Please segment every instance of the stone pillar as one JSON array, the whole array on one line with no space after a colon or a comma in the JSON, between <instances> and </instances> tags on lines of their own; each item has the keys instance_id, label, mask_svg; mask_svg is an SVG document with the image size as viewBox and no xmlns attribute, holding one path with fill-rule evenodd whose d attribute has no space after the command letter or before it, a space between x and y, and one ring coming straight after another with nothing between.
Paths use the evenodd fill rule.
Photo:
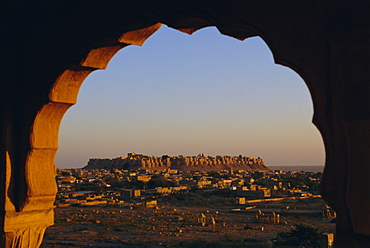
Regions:
<instances>
[{"instance_id":1,"label":"stone pillar","mask_svg":"<svg viewBox=\"0 0 370 248\"><path fill-rule=\"evenodd\" d=\"M55 170L54 158L58 148L58 134L61 121L68 108L76 103L78 91L85 78L93 71L97 69L104 69L111 58L117 51L129 44L140 45L162 25L149 21L139 29L129 28L117 40L103 46L99 44L86 50L87 54L77 56L78 65L69 66L74 59L68 58L68 63L64 65L60 56L48 54L43 46L41 33L51 33L44 29L43 22L28 22L29 16L21 14L23 19L14 12L10 11L19 22L12 22L14 25L13 30L20 30L21 25L24 29L31 29L35 28L44 30L32 38L31 46L27 48L21 45L17 36L11 36L11 43L18 48L16 53L4 54L4 58L8 58L5 69L6 73L1 73L0 110L0 152L1 156L0 167L0 198L1 223L3 228L0 238L0 247L12 248L35 247L40 246L45 229L54 223L53 211L56 193ZM16 58L26 50L30 52L21 62ZM31 14L35 9L30 5L25 4L24 11ZM69 49L61 48L62 54ZM54 31L54 25L48 26ZM98 36L91 40L99 40ZM67 6L61 5L59 9ZM105 30L107 25L103 25Z\"/></svg>"},{"instance_id":2,"label":"stone pillar","mask_svg":"<svg viewBox=\"0 0 370 248\"><path fill-rule=\"evenodd\" d=\"M6 215L6 221L4 226L5 246L7 248L28 248L39 247L41 244L43 239L44 233L47 227L53 224L53 216L54 214L52 210L40 210L42 211L17 213L15 212L8 212Z\"/></svg>"},{"instance_id":3,"label":"stone pillar","mask_svg":"<svg viewBox=\"0 0 370 248\"><path fill-rule=\"evenodd\" d=\"M370 247L370 166L370 72L369 68L370 62L370 32L368 26L364 30L364 20L369 20L368 15L356 9L356 15L350 17L354 20L349 23L347 18L343 17L343 13L348 14L347 10L353 7L350 3L343 3L338 6L337 12L332 12L331 6L324 6L323 10L326 17L325 30L328 39L331 43L330 58L330 67L328 77L329 91L327 95L329 101L320 104L327 105L325 114L318 113L316 121L325 141L326 153L326 165L321 186L323 197L337 213L337 222L335 247ZM363 2L361 9L369 9L370 5ZM346 30L338 30L337 27L347 25ZM346 10L345 13L339 10ZM335 23L331 22L335 19Z\"/></svg>"},{"instance_id":4,"label":"stone pillar","mask_svg":"<svg viewBox=\"0 0 370 248\"><path fill-rule=\"evenodd\" d=\"M44 233L47 227L54 224L54 203L57 190L55 179L55 164L51 163L40 163L37 158L28 157L25 170L25 181L29 184L23 185L17 185L19 178L14 176L15 170L8 152L6 154L5 183L3 233L3 238L1 247L10 248L28 248L33 247L37 248L41 245ZM32 160L38 161L38 167L33 166Z\"/></svg>"}]
</instances>

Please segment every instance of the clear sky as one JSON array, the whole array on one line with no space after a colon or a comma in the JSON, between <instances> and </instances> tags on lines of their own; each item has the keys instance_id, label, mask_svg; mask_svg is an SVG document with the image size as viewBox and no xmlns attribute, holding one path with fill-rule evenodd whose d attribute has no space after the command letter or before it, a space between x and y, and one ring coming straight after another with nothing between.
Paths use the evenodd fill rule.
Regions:
<instances>
[{"instance_id":1,"label":"clear sky","mask_svg":"<svg viewBox=\"0 0 370 248\"><path fill-rule=\"evenodd\" d=\"M146 41L143 46L129 46L123 49L112 58L107 69L93 72L85 81L80 90L77 104L68 110L62 122L59 135L59 150L56 157L57 168L79 168L85 166L90 158L111 158L127 155L130 151L154 156L169 155L196 155L202 152L206 155L240 155L264 158L265 165L324 165L324 149L321 137L317 129L311 122L313 111L312 101L308 89L298 74L286 67L274 64L272 53L262 39L257 37L241 41L222 35L214 28L206 28L189 35L164 26Z\"/></svg>"}]
</instances>

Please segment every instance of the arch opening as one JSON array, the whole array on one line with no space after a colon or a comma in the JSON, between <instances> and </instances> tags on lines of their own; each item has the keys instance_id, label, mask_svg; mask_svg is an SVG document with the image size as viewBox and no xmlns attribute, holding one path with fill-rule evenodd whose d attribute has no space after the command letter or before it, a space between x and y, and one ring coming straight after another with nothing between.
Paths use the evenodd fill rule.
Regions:
<instances>
[{"instance_id":1,"label":"arch opening","mask_svg":"<svg viewBox=\"0 0 370 248\"><path fill-rule=\"evenodd\" d=\"M216 65L212 64L208 65L207 68L198 68L198 72L193 68L187 68L184 64L192 64L192 62L186 61L179 61L175 62L170 60L169 55L163 53L163 49L176 49L167 43L166 46L156 49L150 48L150 41L147 42L148 47L141 53L146 55L137 54L144 48L127 48L123 50L114 57L106 71L95 73L97 79L87 82L90 78L86 79L85 84L94 84L93 87L99 84L103 87L96 89L82 89L80 94L86 90L86 94L80 96L84 98L80 102L87 101L86 105L81 105L82 110L95 102L99 102L91 110L91 112L87 112L81 116L81 114L72 115L72 119L76 121L72 123L70 127L75 126L77 122L81 122L80 118L85 118L85 124L79 124L85 128L76 130L70 137L76 137L79 132L88 132L86 121L96 120L100 118L106 120L101 123L95 123L93 129L114 126L113 132L106 134L107 136L99 136L96 140L89 138L93 149L93 155L88 155L87 158L96 157L113 157L123 155L120 151L114 150L109 154L95 155L101 151L101 147L97 147L94 151L95 143L101 144L103 147L108 135L109 137L117 136L118 129L128 129L127 134L123 133L118 135L126 139L128 135L135 134L128 139L131 146L135 141L135 137L138 137L138 131L134 132L132 128L135 128L143 122L149 121L151 125L157 125L160 131L155 131L162 134L160 138L156 136L156 144L161 138L171 145L159 151L150 151L148 147L156 145L155 144L151 144L143 150L139 146L145 144L145 139L151 139L152 137L148 138L149 133L145 133L141 137L140 144L137 145L138 149L126 148L129 151L142 153L150 155L154 155L158 156L169 153L172 155L182 154L187 155L195 155L201 152L211 155L216 155L220 152L224 155L228 154L233 155L242 154L255 156L253 152L249 154L244 153L249 153L249 149L235 150L230 152L225 150L233 144L229 143L215 153L205 151L201 148L197 148L194 150L189 150L184 154L183 150L180 151L168 152L168 149L172 149L173 144L174 143L163 137L165 132L170 132L169 137L174 137L179 132L184 131L184 127L178 128L169 128L166 124L167 121L173 122L172 117L169 121L165 116L175 116L177 111L182 113L183 116L187 111L189 115L186 116L178 122L175 121L175 126L179 125L183 122L188 125L193 125L188 123L189 117L196 117L201 120L207 119L206 111L216 112L215 116L207 117L209 118L206 122L207 129L215 123L220 122L219 115L226 119L232 119L232 121L217 125L218 130L222 130L229 129L229 127L232 123L245 124L246 122L250 122L254 125L258 125L263 126L264 130L276 120L273 124L273 131L280 134L289 130L293 133L290 138L300 140L300 130L292 130L294 125L302 125L304 123L310 123L312 109L304 116L307 117L292 118L291 115L297 114L303 110L299 108L294 110L290 109L292 102L302 101L302 91L299 95L297 92L302 90L306 101L305 103L306 107L309 100L309 95L307 89L303 90L298 88L304 84L301 79L297 79L296 75L288 79L294 81L291 85L288 82L289 87L294 87L298 84L302 84L298 87L292 89L293 93L288 96L285 95L286 88L281 89L278 82L273 86L266 84L268 80L256 77L257 74L264 74L257 67L265 62L262 60L255 60L255 56L250 54L254 52L253 49L247 49L243 53L244 57L248 57L252 58L251 60L242 62L240 61L238 66L229 65L234 61L230 60L238 54L234 53L238 50L241 54L239 45L248 46L248 44L243 44L248 41L253 48L258 47L264 51L269 59L269 67L263 69L272 70L275 72L267 72L274 75L276 82L282 79L276 79L283 76L281 74L286 73L286 69L282 67L274 65L271 53L262 40L258 38L251 38L238 44L234 51L226 51L230 53L230 57L225 58L226 54L220 54L219 47L216 46L209 49L209 52L213 52L217 51L219 54L212 59L216 62L221 57L223 57L225 61L222 65L224 67L237 67L232 69L233 73L220 73L219 69L215 69ZM166 79L171 83L161 83L156 80L153 75L162 76L162 81L165 73L172 74L174 69L169 66L172 64L177 64L181 62L181 70L185 71L182 76L172 76L173 81ZM148 50L152 50L156 53L161 53L162 57L166 57L169 61L158 68L153 61L144 60L145 57L155 57L148 54ZM151 76L146 75L152 82L148 85L143 77L133 68L131 72L127 70L123 70L122 67L133 67L135 63L139 64L140 69ZM263 134L263 131L257 131L253 130L250 135L246 135L247 139L258 140L259 136L252 136L255 134L266 135L267 139L272 133ZM119 72L121 76L108 76L110 73L110 67L117 67L120 66ZM259 119L259 112L266 112L269 108L272 110L268 113L273 117L265 119ZM114 105L119 105L123 107L112 115L109 115L108 110ZM205 140L210 137L217 136L222 136L222 132L211 132L208 130L203 129L209 133L209 135L202 138ZM104 99L112 98L119 99L121 95L125 101L121 102L104 102ZM208 79L203 75L197 77L188 74L203 72L203 74L213 74L212 78ZM207 46L213 46L205 42L202 47L194 48L194 54L199 54L199 52ZM243 67L247 67L251 66L255 75L251 76L250 73L243 72ZM192 136L189 134L192 132L186 132L186 137L179 137L183 140L188 138L193 140L200 135ZM249 88L245 88L241 85L245 84L250 85L257 81L260 81L258 86ZM122 81L117 83L104 83L104 81L114 81L113 77L118 77L122 79ZM180 99L192 106L188 109L181 108L181 104ZM292 123L293 125L285 128L277 126L282 124L292 122L293 118L297 121ZM211 84L204 84L200 83L194 84L188 81L204 81L206 80L212 81ZM244 111L248 113L248 110L253 112L253 114L248 114L246 119L233 119L233 117L238 116L246 117ZM187 92L190 95L194 91L202 93L203 94L196 94L191 98L187 98L183 91ZM208 37L212 31L214 35L215 30L209 29L200 31L199 30L198 34L205 32ZM283 111L279 112L277 107L271 109L271 105L275 106L278 104L282 104L286 109L282 108ZM231 77L227 76L220 80L224 82L217 82L223 74L227 75L232 74L236 74ZM123 120L118 119L118 123L114 124L117 116L125 116ZM222 105L225 105L225 101L230 103L226 103L227 107L222 109L222 111L218 111ZM81 147L84 145L80 143L75 147L71 148L71 150L76 150L76 147ZM185 82L179 79L185 75L188 75ZM260 93L260 102L253 96ZM261 145L260 151L271 148ZM208 97L209 91L215 91L213 96ZM267 105L266 109L258 106L259 104L266 104ZM134 80L126 76L130 73L136 79ZM198 99L202 104L194 104L195 100L193 99ZM132 105L137 105L143 108L133 109ZM236 108L236 105L244 106L248 109ZM209 56L207 53L197 58L198 59ZM135 116L141 112L147 113L143 116ZM142 127L141 130L149 129L152 133L154 129ZM243 102L243 96L249 98L247 102ZM171 109L162 109L166 105L170 105ZM128 61L123 65L118 62L123 60ZM241 98L239 101L233 102L233 98ZM275 140L271 147L277 146L278 144ZM230 136L236 136L240 135L240 131ZM181 44L176 43L176 37L173 43L181 47ZM244 77L238 83L237 80L238 77ZM134 124L126 126L126 122L131 122ZM222 138L218 137L218 141L225 140L225 137ZM180 37L180 39L184 39L182 34L177 33ZM177 55L180 58L185 55L182 53ZM151 95L160 96L160 97L149 98ZM62 148L69 146L66 144L61 144ZM130 95L136 97L133 99L128 99ZM223 84L228 84L226 88L221 87ZM142 94L146 96L142 98L137 95ZM257 105L258 107L257 111L252 108ZM164 113L152 111L158 109ZM122 149L122 143L116 146ZM242 72L240 75L235 72L238 70ZM293 146L294 147L300 146L296 142ZM149 69L144 69L146 66L153 67ZM161 35L161 30L158 31L158 36ZM250 77L245 77L245 74L249 74ZM217 140L213 140L212 143L217 143ZM108 84L113 84L111 89ZM203 64L208 63L203 60L202 59ZM119 88L118 84L122 85L122 88ZM278 96L285 96L282 98L278 98ZM310 105L306 110L312 108ZM232 128L238 130L234 125ZM96 95L92 92L99 92ZM278 119L280 118L285 119L284 121ZM210 39L211 41L214 37L213 35ZM276 69L271 69L272 65ZM168 92L168 88L173 88ZM170 97L170 95L175 95L175 97ZM159 120L155 117L159 115ZM258 154L258 156L265 157L262 155ZM224 38L227 40L230 38L226 37ZM285 115L285 118L284 118L280 115ZM227 130L231 132L236 130ZM185 90L190 87L189 91ZM280 102L285 99L284 103ZM91 117L96 114L95 118ZM252 145L248 146L253 149ZM245 81L251 82L247 84ZM88 100L92 98L92 102ZM294 107L298 107L298 103ZM223 46L224 50L227 47ZM91 134L95 132L97 131L92 131ZM192 42L188 40L185 42ZM181 89L174 89L177 87ZM116 93L118 94L112 94L112 92ZM192 35L198 35L196 33ZM97 74L103 74L100 76ZM163 122L160 120L166 120ZM280 140L279 142L285 142ZM151 72L154 74L149 74ZM182 82L177 82L178 80ZM297 97L293 99L292 97ZM103 107L108 107L107 109Z\"/></svg>"},{"instance_id":2,"label":"arch opening","mask_svg":"<svg viewBox=\"0 0 370 248\"><path fill-rule=\"evenodd\" d=\"M83 128L90 123L90 118L94 119L95 127L101 129L103 125L113 126L112 131L105 133L117 143L117 148L105 154L98 148L91 147L92 151L88 156L112 157L122 155L119 151L123 147L126 152L135 150L143 153L159 156L163 153L191 155L202 151L211 155L220 152L236 154L253 149L258 156L265 157L265 150L271 150L277 146L277 139L284 143L290 143L291 154L299 154L305 158L285 162L278 154L288 152L280 150L275 156L266 160L272 165L323 164L323 148L315 149L316 154L321 149L320 159L304 163L315 155L305 155L313 146L313 136L318 137L318 132L311 123L312 109L307 89L299 88L304 85L303 81L288 69L274 64L271 53L265 43L260 38L251 38L243 42L220 36L215 29L208 28L188 36L173 30L161 28L152 39L157 39L152 42L148 41L144 47L129 47L124 49L113 58L107 70L96 72L86 80L86 93L80 96L84 102L74 108L88 111L84 115L73 114L74 121L67 127L79 126L79 131L69 134L70 140L81 132L95 133L92 128ZM229 143L212 151L200 146L191 150L190 139L206 145L208 139L214 139L209 144L223 140ZM182 148L175 150L173 146L159 150L158 146L162 144L161 140L167 140L169 144L176 144ZM239 145L233 144L229 137L242 136L241 132L245 132L245 141L238 140ZM97 137L97 143L103 144L107 138L102 134ZM201 126L202 121L206 127L204 136L195 126ZM308 135L298 128L304 125L310 129ZM176 132L187 133L176 140ZM291 135L270 138L291 131ZM133 133L140 140L148 139L146 142L136 142ZM140 124L142 135L135 130ZM120 128L129 130L118 135ZM108 113L113 106L117 106L114 112ZM89 111L89 105L99 102ZM124 147L129 142L134 148ZM306 138L306 142L299 143L302 138ZM300 104L305 97L306 105ZM252 147L253 140L258 149ZM293 149L303 147L300 152ZM264 52L256 54L256 49ZM73 145L65 143L65 148ZM242 148L232 150L232 146ZM77 145L69 151L76 150ZM240 133L230 129L238 129ZM156 146L157 150L149 149ZM222 40L216 43L216 38ZM157 136L152 133L162 133ZM145 145L145 150L139 147ZM282 107L270 107L280 105ZM305 116L299 114L305 112ZM81 161L80 165L87 161Z\"/></svg>"}]
</instances>

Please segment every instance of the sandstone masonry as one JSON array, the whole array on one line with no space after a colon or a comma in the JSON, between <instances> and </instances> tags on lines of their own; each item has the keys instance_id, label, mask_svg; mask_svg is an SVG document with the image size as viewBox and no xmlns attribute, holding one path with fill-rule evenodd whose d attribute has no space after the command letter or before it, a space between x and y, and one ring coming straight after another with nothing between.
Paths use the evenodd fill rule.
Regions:
<instances>
[{"instance_id":1,"label":"sandstone masonry","mask_svg":"<svg viewBox=\"0 0 370 248\"><path fill-rule=\"evenodd\" d=\"M240 155L238 156L205 156L203 153L196 156L182 156L184 155L172 156L164 155L160 157L146 155L133 153L128 153L127 157L120 157L109 159L93 158L89 160L87 165L82 169L123 169L136 170L141 169L158 170L175 169L185 171L212 171L236 169L241 170L255 170L264 171L269 170L264 164L263 160L260 158L249 157Z\"/></svg>"}]
</instances>

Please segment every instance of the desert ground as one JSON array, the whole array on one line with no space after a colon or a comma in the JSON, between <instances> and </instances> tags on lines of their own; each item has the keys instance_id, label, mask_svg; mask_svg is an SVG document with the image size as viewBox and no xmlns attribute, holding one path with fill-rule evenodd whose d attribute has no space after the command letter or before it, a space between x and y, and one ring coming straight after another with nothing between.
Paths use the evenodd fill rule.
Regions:
<instances>
[{"instance_id":1,"label":"desert ground","mask_svg":"<svg viewBox=\"0 0 370 248\"><path fill-rule=\"evenodd\" d=\"M71 207L55 209L55 225L47 229L42 247L127 247L149 247L153 248L168 247L271 247L273 240L277 233L291 230L295 224L303 223L319 229L321 232L334 233L335 224L332 218L323 217L322 211L325 207L324 201L320 198L312 198L295 200L291 199L277 202L268 202L251 205L238 205L229 201L225 201L221 198L208 199L206 206L191 205L186 199L181 200L169 198L159 202L158 207L151 209L103 206L105 207ZM280 224L274 224L270 221L262 221L255 218L258 210L267 216L272 216L273 212L280 215ZM201 222L203 216L203 226Z\"/></svg>"}]
</instances>

